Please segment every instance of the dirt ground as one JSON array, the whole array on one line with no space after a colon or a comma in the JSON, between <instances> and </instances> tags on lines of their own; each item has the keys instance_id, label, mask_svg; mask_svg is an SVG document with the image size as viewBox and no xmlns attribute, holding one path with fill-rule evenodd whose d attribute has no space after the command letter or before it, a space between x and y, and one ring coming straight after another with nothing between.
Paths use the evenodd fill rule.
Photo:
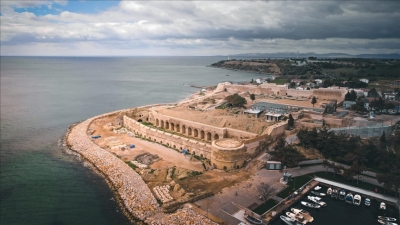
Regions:
<instances>
[{"instance_id":1,"label":"dirt ground","mask_svg":"<svg viewBox=\"0 0 400 225\"><path fill-rule=\"evenodd\" d=\"M247 179L250 177L250 173L243 170L228 172L216 170L205 171L201 161L194 158L190 155L186 156L174 150L153 142L130 136L125 133L120 134L113 132L113 128L118 128L121 126L115 126L116 122L116 117L107 117L94 121L89 128L91 135L100 135L101 137L93 140L96 144L120 157L123 161L128 162L134 160L138 156L145 153L149 153L153 155L157 155L161 159L150 165L148 169L135 169L142 177L147 184L152 188L159 185L171 184L172 181L181 186L184 191L175 192L171 190L171 195L175 198L181 198L186 193L190 193L193 195L206 192L211 192L215 194L225 188ZM173 168L173 174L172 179L168 179L168 174L171 173L171 168ZM129 144L135 144L135 148L129 148ZM123 151L121 146L125 146Z\"/></svg>"}]
</instances>

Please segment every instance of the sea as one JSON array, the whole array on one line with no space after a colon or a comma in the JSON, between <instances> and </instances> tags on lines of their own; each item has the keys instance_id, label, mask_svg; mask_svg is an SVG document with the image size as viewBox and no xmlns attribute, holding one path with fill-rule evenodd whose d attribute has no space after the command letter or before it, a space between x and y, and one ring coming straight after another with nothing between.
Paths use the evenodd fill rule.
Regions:
<instances>
[{"instance_id":1,"label":"sea","mask_svg":"<svg viewBox=\"0 0 400 225\"><path fill-rule=\"evenodd\" d=\"M206 67L211 64L227 58L225 57L5 57L1 56L0 61L1 122L0 139L0 224L9 225L70 225L103 225L130 224L114 201L112 193L103 179L75 157L64 153L58 144L70 125L93 116L116 110L130 108L148 104L177 102L201 90L189 86L213 86L225 81L238 82L264 77L260 74Z\"/></svg>"}]
</instances>

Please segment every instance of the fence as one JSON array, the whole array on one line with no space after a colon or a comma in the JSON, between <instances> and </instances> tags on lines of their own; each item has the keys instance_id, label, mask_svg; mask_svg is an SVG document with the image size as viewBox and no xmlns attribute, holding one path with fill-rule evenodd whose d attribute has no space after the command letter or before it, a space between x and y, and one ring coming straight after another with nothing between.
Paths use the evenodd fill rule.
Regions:
<instances>
[{"instance_id":1,"label":"fence","mask_svg":"<svg viewBox=\"0 0 400 225\"><path fill-rule=\"evenodd\" d=\"M365 138L376 137L381 136L383 132L388 133L392 131L394 127L393 125L387 125L381 124L379 125L375 125L359 127L336 128L332 128L331 130L337 133L339 133L343 132L352 135L360 136L361 138Z\"/></svg>"}]
</instances>

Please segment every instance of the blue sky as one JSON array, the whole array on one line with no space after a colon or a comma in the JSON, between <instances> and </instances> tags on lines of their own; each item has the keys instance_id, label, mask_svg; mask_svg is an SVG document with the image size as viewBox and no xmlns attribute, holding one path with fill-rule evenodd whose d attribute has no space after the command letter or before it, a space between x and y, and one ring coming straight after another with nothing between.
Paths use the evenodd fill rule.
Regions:
<instances>
[{"instance_id":1,"label":"blue sky","mask_svg":"<svg viewBox=\"0 0 400 225\"><path fill-rule=\"evenodd\" d=\"M14 11L19 13L24 12L29 12L33 13L37 16L41 16L49 14L53 14L55 15L59 14L64 11L87 14L95 14L106 10L111 7L118 5L120 1L115 0L109 1L91 1L93 0L85 1L79 1L69 1L65 3L59 3L55 2L49 7L46 5L38 5L34 7L14 7Z\"/></svg>"},{"instance_id":2,"label":"blue sky","mask_svg":"<svg viewBox=\"0 0 400 225\"><path fill-rule=\"evenodd\" d=\"M246 53L305 52L327 53L336 52L355 54L400 53L400 16L399 11L400 1L385 0L377 1L331 1L325 0L303 1L155 1L78 1L56 0L1 0L0 17L1 27L1 55L91 55L95 56L112 55L125 56L136 55L226 55Z\"/></svg>"}]
</instances>

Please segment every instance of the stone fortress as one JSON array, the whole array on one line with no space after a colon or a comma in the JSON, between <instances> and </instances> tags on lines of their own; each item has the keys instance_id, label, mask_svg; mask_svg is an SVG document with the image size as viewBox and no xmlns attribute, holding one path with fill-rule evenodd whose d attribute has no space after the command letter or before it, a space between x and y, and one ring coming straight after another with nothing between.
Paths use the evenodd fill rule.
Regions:
<instances>
[{"instance_id":1,"label":"stone fortress","mask_svg":"<svg viewBox=\"0 0 400 225\"><path fill-rule=\"evenodd\" d=\"M271 126L261 132L256 132L253 130L244 130L243 127L234 127L232 122L225 119L220 119L209 114L209 111L201 112L193 110L188 111L188 105L182 104L162 104L136 108L132 113L123 116L123 126L141 137L167 146L174 149L209 159L213 168L229 170L241 168L244 164L246 156L253 154L255 151L255 143L269 135L274 135L284 132L286 123ZM312 90L296 90L286 89L283 85L267 84L262 84L257 86L251 85L237 85L227 82L219 84L212 94L225 93L229 94L246 92L258 94L272 94L278 96L287 96L308 97L315 96L320 99L334 99L341 102L348 90L343 89L331 89L323 88ZM228 146L227 143L235 143L235 146ZM141 123L148 122L150 127ZM193 118L188 114L196 114ZM198 120L201 116L204 120Z\"/></svg>"}]
</instances>

